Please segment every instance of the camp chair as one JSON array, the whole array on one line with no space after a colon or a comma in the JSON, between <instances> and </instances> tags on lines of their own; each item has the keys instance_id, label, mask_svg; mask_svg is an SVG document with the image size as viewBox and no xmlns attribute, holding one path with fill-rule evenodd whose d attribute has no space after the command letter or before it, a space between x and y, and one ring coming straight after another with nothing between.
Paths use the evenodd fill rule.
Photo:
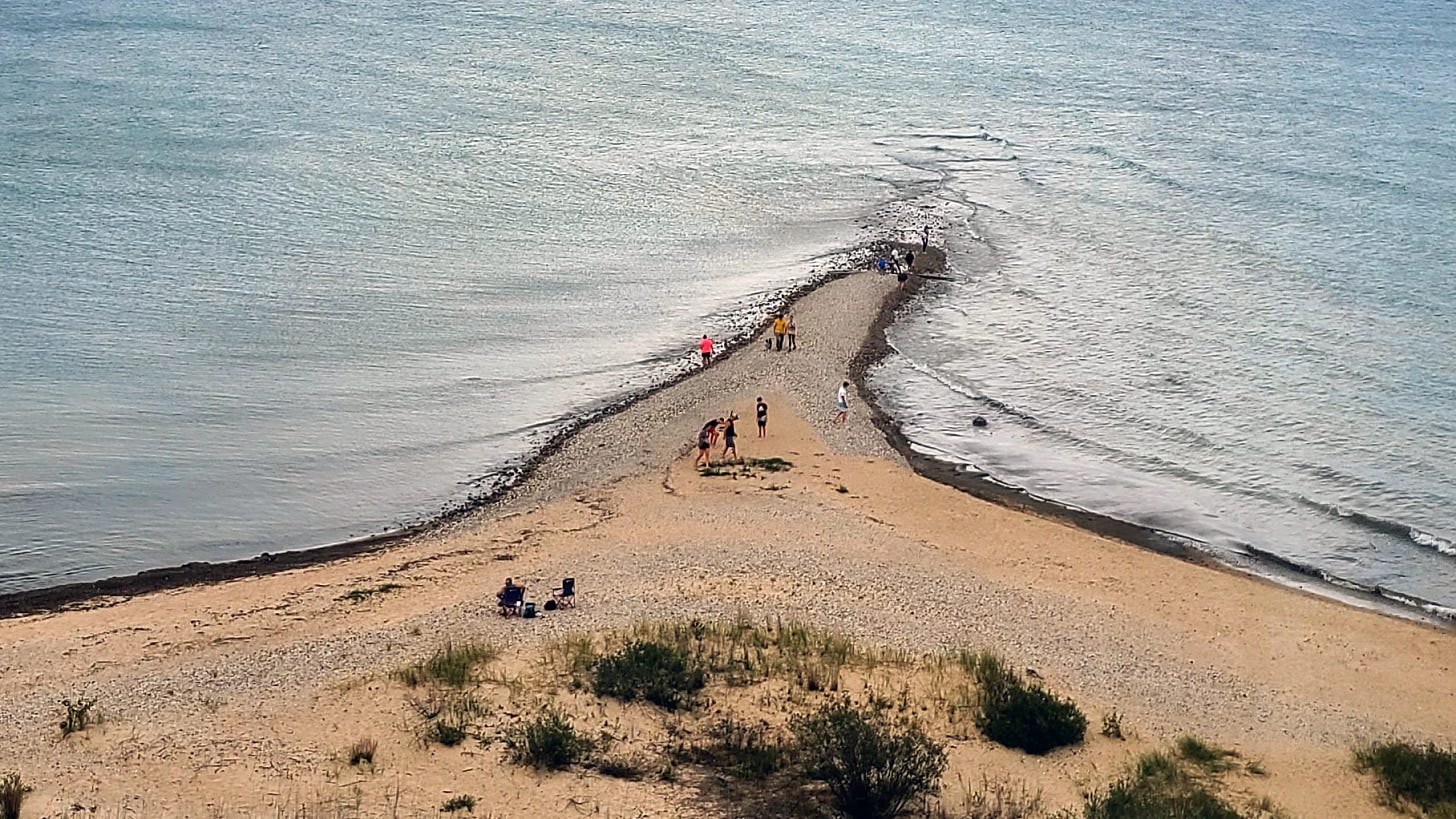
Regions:
<instances>
[{"instance_id":1,"label":"camp chair","mask_svg":"<svg viewBox=\"0 0 1456 819\"><path fill-rule=\"evenodd\" d=\"M568 577L563 579L561 587L552 590L552 595L559 607L574 607L575 603L575 583L574 578Z\"/></svg>"},{"instance_id":2,"label":"camp chair","mask_svg":"<svg viewBox=\"0 0 1456 819\"><path fill-rule=\"evenodd\" d=\"M501 615L508 616L522 613L524 605L525 586L515 585L505 589L505 592L497 596Z\"/></svg>"}]
</instances>

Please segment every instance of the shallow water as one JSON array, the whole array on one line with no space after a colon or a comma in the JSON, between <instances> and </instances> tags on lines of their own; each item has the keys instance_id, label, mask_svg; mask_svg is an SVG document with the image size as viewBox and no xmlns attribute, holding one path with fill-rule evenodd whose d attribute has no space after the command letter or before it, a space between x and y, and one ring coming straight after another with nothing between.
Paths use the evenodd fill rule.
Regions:
<instances>
[{"instance_id":1,"label":"shallow water","mask_svg":"<svg viewBox=\"0 0 1456 819\"><path fill-rule=\"evenodd\" d=\"M922 195L959 220L946 237L953 251L985 237L997 248L996 270L969 266L892 332L900 351L874 379L920 446L1051 497L1184 534L1232 557L1256 550L1456 606L1456 469L1453 297L1456 16L1448 4L1288 4L1172 10L1143 2L946 7L926 1L848 11L818 3L544 4L367 1L344 10L299 3L18 2L0 12L0 261L0 593L193 560L239 557L380 530L468 496L566 422L685 363L698 332L727 333L771 291L805 276L886 200ZM990 432L972 435L966 417L990 417Z\"/></svg>"}]
</instances>

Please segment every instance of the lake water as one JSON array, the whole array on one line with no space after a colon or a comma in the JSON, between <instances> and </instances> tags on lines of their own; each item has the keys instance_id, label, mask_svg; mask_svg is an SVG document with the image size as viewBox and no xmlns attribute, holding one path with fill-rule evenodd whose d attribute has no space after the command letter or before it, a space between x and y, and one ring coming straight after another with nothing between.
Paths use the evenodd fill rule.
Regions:
<instances>
[{"instance_id":1,"label":"lake water","mask_svg":"<svg viewBox=\"0 0 1456 819\"><path fill-rule=\"evenodd\" d=\"M0 592L332 541L421 518L488 485L562 424L667 376L687 361L699 332L728 333L777 290L809 276L826 253L879 230L884 203L913 198L942 214L957 281L937 288L890 333L898 352L872 375L875 388L921 449L1048 497L1175 533L1228 560L1257 568L1269 556L1445 607L1456 600L1456 7L1441 2L1237 4L1187 10L1144 2L904 3L851 10L825 3L681 2L662 9L615 2L248 2L11 0L0 10ZM996 265L971 264L969 250L990 246Z\"/></svg>"}]
</instances>

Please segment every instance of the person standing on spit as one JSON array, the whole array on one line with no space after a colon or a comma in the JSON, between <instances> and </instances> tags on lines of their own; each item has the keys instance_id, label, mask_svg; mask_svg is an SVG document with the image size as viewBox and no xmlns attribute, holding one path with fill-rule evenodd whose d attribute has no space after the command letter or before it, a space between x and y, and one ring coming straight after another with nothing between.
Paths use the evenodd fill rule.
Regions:
<instances>
[{"instance_id":1,"label":"person standing on spit","mask_svg":"<svg viewBox=\"0 0 1456 819\"><path fill-rule=\"evenodd\" d=\"M736 429L735 422L737 418L736 414L730 413L723 422L723 437L724 445L722 453L722 460L726 462L730 460L729 453L732 453L731 460L736 461L740 458L736 449Z\"/></svg>"},{"instance_id":2,"label":"person standing on spit","mask_svg":"<svg viewBox=\"0 0 1456 819\"><path fill-rule=\"evenodd\" d=\"M768 418L768 407L763 398L758 396L756 410L758 433L758 437L762 438L766 437L766 426Z\"/></svg>"},{"instance_id":3,"label":"person standing on spit","mask_svg":"<svg viewBox=\"0 0 1456 819\"><path fill-rule=\"evenodd\" d=\"M787 350L792 351L796 349L796 328L792 314L787 319L786 331L787 343Z\"/></svg>"},{"instance_id":4,"label":"person standing on spit","mask_svg":"<svg viewBox=\"0 0 1456 819\"><path fill-rule=\"evenodd\" d=\"M712 357L714 344L712 339L707 335L703 335L699 343L702 367L706 367L709 364Z\"/></svg>"},{"instance_id":5,"label":"person standing on spit","mask_svg":"<svg viewBox=\"0 0 1456 819\"><path fill-rule=\"evenodd\" d=\"M707 425L700 430L698 435L697 446L697 457L694 462L695 467L700 465L706 467L711 466L710 455L709 431Z\"/></svg>"},{"instance_id":6,"label":"person standing on spit","mask_svg":"<svg viewBox=\"0 0 1456 819\"><path fill-rule=\"evenodd\" d=\"M922 232L922 253L928 249L928 244L930 232L930 225L924 225Z\"/></svg>"},{"instance_id":7,"label":"person standing on spit","mask_svg":"<svg viewBox=\"0 0 1456 819\"><path fill-rule=\"evenodd\" d=\"M849 385L849 381L844 381L839 388L836 399L834 423L839 424L844 424L847 422L848 400L847 389Z\"/></svg>"},{"instance_id":8,"label":"person standing on spit","mask_svg":"<svg viewBox=\"0 0 1456 819\"><path fill-rule=\"evenodd\" d=\"M779 314L775 316L772 328L775 338L775 348L778 352L783 350L784 341L787 330L787 322L783 314Z\"/></svg>"}]
</instances>

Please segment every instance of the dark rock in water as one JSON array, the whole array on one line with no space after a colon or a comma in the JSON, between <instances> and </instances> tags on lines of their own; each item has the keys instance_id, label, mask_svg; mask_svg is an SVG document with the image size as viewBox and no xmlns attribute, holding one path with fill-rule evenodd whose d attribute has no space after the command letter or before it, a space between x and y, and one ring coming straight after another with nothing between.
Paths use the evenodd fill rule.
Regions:
<instances>
[{"instance_id":1,"label":"dark rock in water","mask_svg":"<svg viewBox=\"0 0 1456 819\"><path fill-rule=\"evenodd\" d=\"M988 426L988 422L984 417L976 416L972 421L973 427L983 428Z\"/></svg>"}]
</instances>

